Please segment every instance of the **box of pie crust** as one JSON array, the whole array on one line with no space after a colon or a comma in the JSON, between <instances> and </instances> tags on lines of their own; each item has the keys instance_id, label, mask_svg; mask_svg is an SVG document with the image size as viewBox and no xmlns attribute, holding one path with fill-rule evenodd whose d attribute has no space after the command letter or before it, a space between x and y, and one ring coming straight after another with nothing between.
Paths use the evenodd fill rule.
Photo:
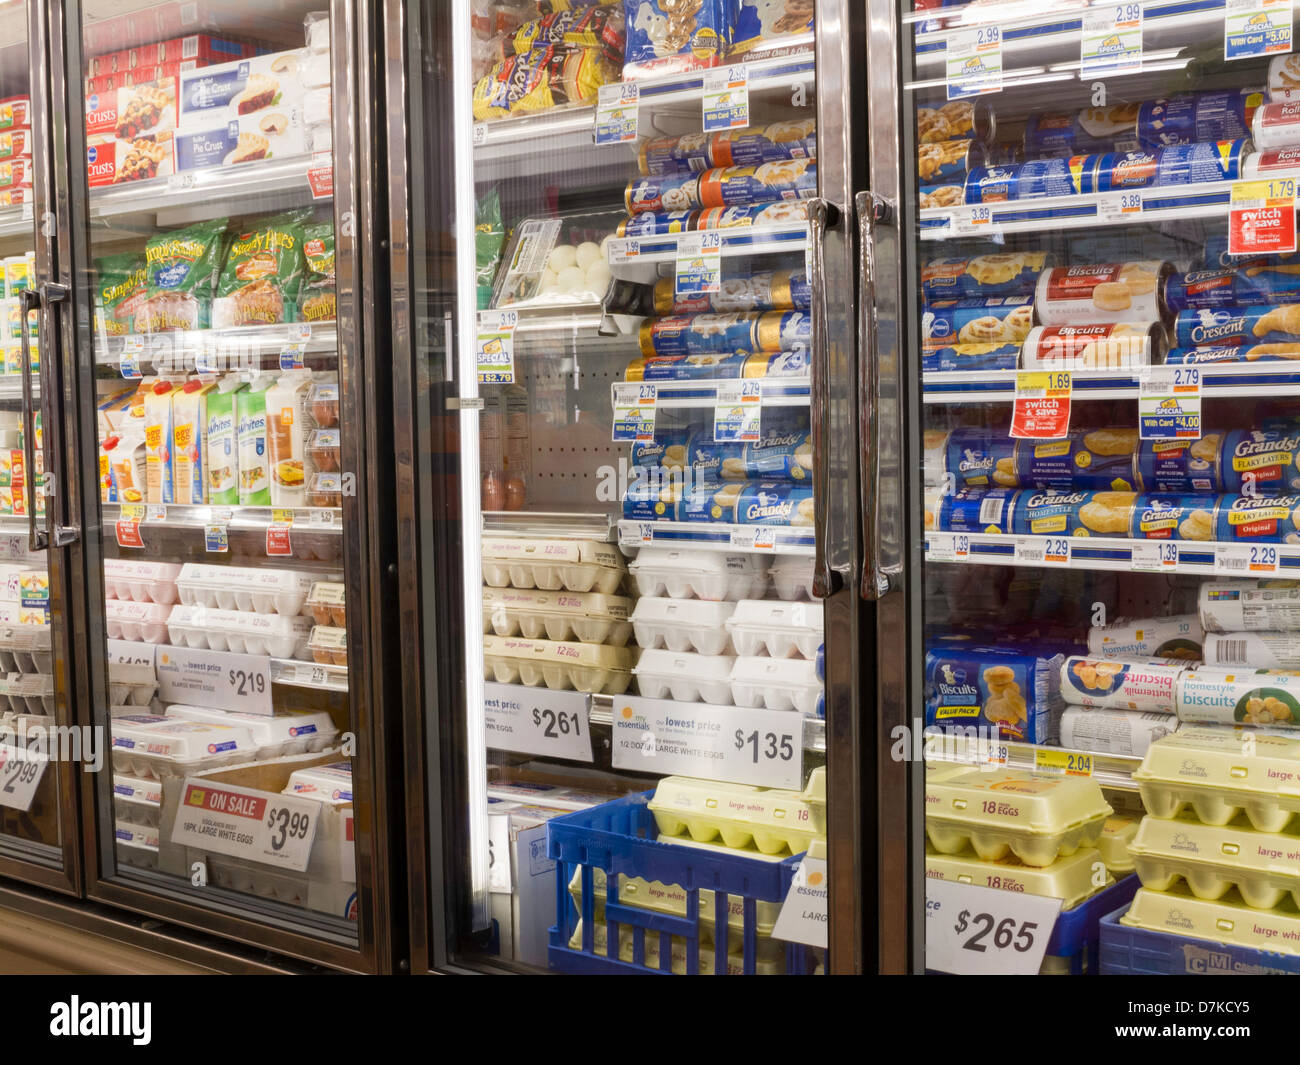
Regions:
<instances>
[{"instance_id":1,"label":"box of pie crust","mask_svg":"<svg viewBox=\"0 0 1300 1065\"><path fill-rule=\"evenodd\" d=\"M305 132L300 109L296 107L283 107L243 115L201 130L176 133L176 165L179 172L235 165L241 163L300 154L306 151Z\"/></svg>"},{"instance_id":2,"label":"box of pie crust","mask_svg":"<svg viewBox=\"0 0 1300 1065\"><path fill-rule=\"evenodd\" d=\"M263 117L281 115L287 126L289 111L301 110L304 92L302 76L307 56L302 50L295 50L252 57L180 74L178 129L197 132L216 129L231 121L251 116Z\"/></svg>"},{"instance_id":3,"label":"box of pie crust","mask_svg":"<svg viewBox=\"0 0 1300 1065\"><path fill-rule=\"evenodd\" d=\"M92 93L86 97L86 133L88 137L111 136L126 140L172 130L176 127L177 85L175 78L164 78L154 82L139 83L126 87L120 86L102 93Z\"/></svg>"},{"instance_id":4,"label":"box of pie crust","mask_svg":"<svg viewBox=\"0 0 1300 1065\"><path fill-rule=\"evenodd\" d=\"M175 171L173 133L168 131L157 135L126 140L107 135L87 137L87 171L89 188L173 175Z\"/></svg>"}]
</instances>

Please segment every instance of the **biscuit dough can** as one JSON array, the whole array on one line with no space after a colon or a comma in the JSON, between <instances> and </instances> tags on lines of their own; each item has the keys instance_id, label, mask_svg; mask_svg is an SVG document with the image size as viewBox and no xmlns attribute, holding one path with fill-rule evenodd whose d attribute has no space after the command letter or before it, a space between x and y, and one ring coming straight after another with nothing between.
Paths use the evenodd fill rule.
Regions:
<instances>
[{"instance_id":1,"label":"biscuit dough can","mask_svg":"<svg viewBox=\"0 0 1300 1065\"><path fill-rule=\"evenodd\" d=\"M1273 543L1300 544L1300 535L1297 531L1296 515L1300 507L1300 495L1271 496L1267 495L1239 495L1225 494L1220 499L1216 514L1215 540L1226 543L1266 544Z\"/></svg>"},{"instance_id":2,"label":"biscuit dough can","mask_svg":"<svg viewBox=\"0 0 1300 1065\"><path fill-rule=\"evenodd\" d=\"M1256 147L1264 150L1300 146L1300 99L1293 101L1267 103L1256 109L1252 124L1252 138Z\"/></svg>"},{"instance_id":3,"label":"biscuit dough can","mask_svg":"<svg viewBox=\"0 0 1300 1065\"><path fill-rule=\"evenodd\" d=\"M1257 579L1203 582L1199 587L1198 608L1203 626L1207 632L1238 632L1245 631L1300 632L1300 581Z\"/></svg>"},{"instance_id":4,"label":"biscuit dough can","mask_svg":"<svg viewBox=\"0 0 1300 1065\"><path fill-rule=\"evenodd\" d=\"M1204 645L1205 666L1232 667L1248 666L1259 669L1300 670L1300 632L1260 632L1207 633Z\"/></svg>"},{"instance_id":5,"label":"biscuit dough can","mask_svg":"<svg viewBox=\"0 0 1300 1065\"><path fill-rule=\"evenodd\" d=\"M1134 505L1128 532L1130 538L1147 540L1210 541L1214 536L1217 495L1163 495L1141 494Z\"/></svg>"},{"instance_id":6,"label":"biscuit dough can","mask_svg":"<svg viewBox=\"0 0 1300 1065\"><path fill-rule=\"evenodd\" d=\"M1091 627L1088 633L1088 646L1090 654L1110 658L1173 658L1188 662L1200 661L1203 631L1197 614L1187 614L1144 619L1118 619L1110 625Z\"/></svg>"},{"instance_id":7,"label":"biscuit dough can","mask_svg":"<svg viewBox=\"0 0 1300 1065\"><path fill-rule=\"evenodd\" d=\"M934 143L962 139L992 143L996 130L995 114L989 104L983 97L973 100L952 100L937 108L917 108L916 115L918 140L923 143Z\"/></svg>"},{"instance_id":8,"label":"biscuit dough can","mask_svg":"<svg viewBox=\"0 0 1300 1065\"><path fill-rule=\"evenodd\" d=\"M1182 494L1219 491L1222 487L1219 459L1222 434L1209 433L1196 440L1145 440L1140 443L1137 458L1138 485L1144 492Z\"/></svg>"},{"instance_id":9,"label":"biscuit dough can","mask_svg":"<svg viewBox=\"0 0 1300 1065\"><path fill-rule=\"evenodd\" d=\"M1151 712L1138 712L1121 709L1093 709L1070 705L1062 715L1060 725L1061 746L1070 748L1123 756L1143 757L1153 742L1176 731L1181 724L1177 718L1165 713Z\"/></svg>"},{"instance_id":10,"label":"biscuit dough can","mask_svg":"<svg viewBox=\"0 0 1300 1065\"><path fill-rule=\"evenodd\" d=\"M1247 155L1241 163L1241 177L1245 180L1254 180L1277 171L1289 171L1300 168L1300 146L1276 148L1254 152Z\"/></svg>"},{"instance_id":11,"label":"biscuit dough can","mask_svg":"<svg viewBox=\"0 0 1300 1065\"><path fill-rule=\"evenodd\" d=\"M1114 659L1071 656L1061 666L1061 691L1065 703L1096 709L1102 708L1143 711L1170 714L1174 713L1176 682L1186 666L1159 659Z\"/></svg>"},{"instance_id":12,"label":"biscuit dough can","mask_svg":"<svg viewBox=\"0 0 1300 1065\"><path fill-rule=\"evenodd\" d=\"M1293 673L1255 669L1246 666L1237 668L1211 667L1186 671L1179 678L1176 694L1176 713L1183 722L1197 724L1252 725L1277 728L1300 728L1300 676Z\"/></svg>"},{"instance_id":13,"label":"biscuit dough can","mask_svg":"<svg viewBox=\"0 0 1300 1065\"><path fill-rule=\"evenodd\" d=\"M1030 333L1033 325L1033 299L1027 295L985 299L949 300L934 301L925 307L922 318L923 343L926 348L949 346L956 343L985 344L1022 343Z\"/></svg>"},{"instance_id":14,"label":"biscuit dough can","mask_svg":"<svg viewBox=\"0 0 1300 1065\"><path fill-rule=\"evenodd\" d=\"M1166 320L1167 312L1162 302L1163 281L1174 270L1169 262L1149 261L1054 267L1043 271L1039 278L1035 296L1035 308L1039 322L1046 326L1097 324L1121 322L1147 323Z\"/></svg>"},{"instance_id":15,"label":"biscuit dough can","mask_svg":"<svg viewBox=\"0 0 1300 1065\"><path fill-rule=\"evenodd\" d=\"M1023 343L1021 363L1023 369L1096 369L1150 365L1161 361L1167 346L1167 333L1160 322L1140 323L1122 322L1096 325L1039 326L1031 331Z\"/></svg>"},{"instance_id":16,"label":"biscuit dough can","mask_svg":"<svg viewBox=\"0 0 1300 1065\"><path fill-rule=\"evenodd\" d=\"M974 140L955 139L937 143L925 143L918 146L918 175L920 183L924 185L941 184L955 178L961 179L969 172L984 165L987 157L986 149L982 143Z\"/></svg>"},{"instance_id":17,"label":"biscuit dough can","mask_svg":"<svg viewBox=\"0 0 1300 1065\"><path fill-rule=\"evenodd\" d=\"M1251 495L1295 493L1300 490L1300 470L1295 463L1300 454L1300 423L1284 423L1265 428L1236 430L1223 434L1219 460L1219 469L1223 490Z\"/></svg>"}]
</instances>

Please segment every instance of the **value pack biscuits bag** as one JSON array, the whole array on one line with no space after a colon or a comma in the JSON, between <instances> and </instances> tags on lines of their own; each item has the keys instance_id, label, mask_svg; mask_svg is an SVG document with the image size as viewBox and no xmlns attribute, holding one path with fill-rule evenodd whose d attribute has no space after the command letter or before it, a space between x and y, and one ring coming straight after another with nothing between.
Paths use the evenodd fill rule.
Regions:
<instances>
[{"instance_id":1,"label":"value pack biscuits bag","mask_svg":"<svg viewBox=\"0 0 1300 1065\"><path fill-rule=\"evenodd\" d=\"M158 234L148 240L145 247L146 271L146 287L145 298L135 316L135 332L148 333L205 328L209 325L213 293L222 264L228 219L220 218L194 224L184 229Z\"/></svg>"},{"instance_id":2,"label":"value pack biscuits bag","mask_svg":"<svg viewBox=\"0 0 1300 1065\"><path fill-rule=\"evenodd\" d=\"M276 324L295 320L298 291L303 272L303 230L304 212L290 212L259 220L232 238L211 311L213 328Z\"/></svg>"},{"instance_id":3,"label":"value pack biscuits bag","mask_svg":"<svg viewBox=\"0 0 1300 1065\"><path fill-rule=\"evenodd\" d=\"M927 650L925 672L926 726L949 732L969 730L975 735L992 735L997 738L1032 743L1054 743L1061 710L1060 687L1061 655L1041 656L987 647L953 648L944 647Z\"/></svg>"}]
</instances>

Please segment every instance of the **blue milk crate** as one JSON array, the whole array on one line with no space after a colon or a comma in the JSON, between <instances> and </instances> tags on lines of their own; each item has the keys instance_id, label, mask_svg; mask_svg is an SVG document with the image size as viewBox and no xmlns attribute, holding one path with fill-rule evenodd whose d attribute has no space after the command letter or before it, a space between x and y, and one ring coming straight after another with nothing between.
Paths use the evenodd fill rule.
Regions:
<instances>
[{"instance_id":1,"label":"blue milk crate","mask_svg":"<svg viewBox=\"0 0 1300 1065\"><path fill-rule=\"evenodd\" d=\"M685 940L687 976L699 974L699 890L714 891L715 973L726 974L729 937L737 932L728 924L729 895L741 897L743 974L753 975L757 965L757 902L782 902L799 863L798 855L778 863L657 841L658 829L647 804L654 794L647 791L552 819L547 825L548 855L556 861L556 924L549 929L549 960L551 969L582 974L671 974L671 937ZM687 893L687 915L668 914L621 904L618 899L618 875L683 886ZM594 948L595 912L594 872L599 867L606 876L606 956ZM803 973L812 970L809 949L788 943L785 952L787 973ZM633 960L627 963L618 958L620 926L633 929ZM647 965L646 933L658 933L660 970ZM567 888L577 869L581 872L581 912L576 908ZM581 918L582 926L581 949L568 946Z\"/></svg>"},{"instance_id":2,"label":"blue milk crate","mask_svg":"<svg viewBox=\"0 0 1300 1065\"><path fill-rule=\"evenodd\" d=\"M1128 909L1126 905L1105 915L1100 924L1101 974L1106 975L1244 975L1287 974L1300 975L1300 957L1122 925L1119 920Z\"/></svg>"},{"instance_id":3,"label":"blue milk crate","mask_svg":"<svg viewBox=\"0 0 1300 1065\"><path fill-rule=\"evenodd\" d=\"M1127 907L1140 885L1137 875L1130 874L1058 916L1045 952L1045 965L1049 959L1060 959L1068 963L1069 975L1097 974L1101 919L1118 906Z\"/></svg>"}]
</instances>

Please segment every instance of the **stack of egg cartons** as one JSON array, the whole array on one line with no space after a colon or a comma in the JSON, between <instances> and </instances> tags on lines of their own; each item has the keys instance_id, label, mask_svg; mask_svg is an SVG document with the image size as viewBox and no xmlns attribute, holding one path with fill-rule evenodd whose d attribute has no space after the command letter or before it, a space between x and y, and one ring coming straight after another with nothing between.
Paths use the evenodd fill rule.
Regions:
<instances>
[{"instance_id":1,"label":"stack of egg cartons","mask_svg":"<svg viewBox=\"0 0 1300 1065\"><path fill-rule=\"evenodd\" d=\"M632 631L629 599L618 594L628 571L620 551L611 545L594 541L485 536L482 545L484 644L484 667L486 680L592 693L621 694L629 688L636 651L627 646Z\"/></svg>"}]
</instances>

